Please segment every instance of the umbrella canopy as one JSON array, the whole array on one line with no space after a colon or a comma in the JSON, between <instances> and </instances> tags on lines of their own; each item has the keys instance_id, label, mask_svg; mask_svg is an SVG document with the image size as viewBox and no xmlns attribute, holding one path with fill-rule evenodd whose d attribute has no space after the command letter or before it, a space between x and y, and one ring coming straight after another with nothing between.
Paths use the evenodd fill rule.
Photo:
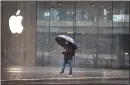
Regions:
<instances>
[{"instance_id":1,"label":"umbrella canopy","mask_svg":"<svg viewBox=\"0 0 130 85\"><path fill-rule=\"evenodd\" d=\"M65 41L71 42L69 43L75 48L73 49L77 49L78 48L76 43L73 38L70 37L65 35L58 35L55 39L59 45L61 45L63 47L67 46L66 45Z\"/></svg>"}]
</instances>

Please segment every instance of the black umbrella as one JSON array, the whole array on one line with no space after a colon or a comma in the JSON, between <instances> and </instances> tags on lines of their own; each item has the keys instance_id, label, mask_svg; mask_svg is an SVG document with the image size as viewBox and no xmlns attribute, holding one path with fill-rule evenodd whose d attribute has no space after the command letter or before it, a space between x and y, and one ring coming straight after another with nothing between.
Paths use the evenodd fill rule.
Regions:
<instances>
[{"instance_id":1,"label":"black umbrella","mask_svg":"<svg viewBox=\"0 0 130 85\"><path fill-rule=\"evenodd\" d=\"M60 45L65 48L66 44L65 45L65 41L71 42L69 43L75 48L73 49L78 49L78 47L76 43L73 38L70 37L65 35L58 35L55 39L59 45Z\"/></svg>"}]
</instances>

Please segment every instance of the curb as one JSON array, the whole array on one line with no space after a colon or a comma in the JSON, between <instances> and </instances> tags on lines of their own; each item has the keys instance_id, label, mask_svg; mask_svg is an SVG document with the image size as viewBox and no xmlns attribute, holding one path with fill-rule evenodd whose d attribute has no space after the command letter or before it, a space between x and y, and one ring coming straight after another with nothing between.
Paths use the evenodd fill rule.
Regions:
<instances>
[{"instance_id":1,"label":"curb","mask_svg":"<svg viewBox=\"0 0 130 85\"><path fill-rule=\"evenodd\" d=\"M1 80L1 84L4 85L20 85L18 84L23 85L21 84L26 85L42 85L53 84L51 85L58 84L63 84L67 85L74 84L80 84L78 85L83 84L87 85L85 84L94 85L129 85L129 78L127 77L120 78L118 77L112 77L114 78L110 77L104 77L106 78L100 77L95 77L91 78L87 77L85 78L50 78L34 79L23 79L7 80Z\"/></svg>"},{"instance_id":2,"label":"curb","mask_svg":"<svg viewBox=\"0 0 130 85\"><path fill-rule=\"evenodd\" d=\"M69 80L73 81L78 80L83 80L87 81L96 80L129 80L129 77L80 77L76 78L46 78L32 79L19 79L5 80L0 80L3 82L12 82L17 81L15 82L20 81L51 81L60 80L64 81Z\"/></svg>"}]
</instances>

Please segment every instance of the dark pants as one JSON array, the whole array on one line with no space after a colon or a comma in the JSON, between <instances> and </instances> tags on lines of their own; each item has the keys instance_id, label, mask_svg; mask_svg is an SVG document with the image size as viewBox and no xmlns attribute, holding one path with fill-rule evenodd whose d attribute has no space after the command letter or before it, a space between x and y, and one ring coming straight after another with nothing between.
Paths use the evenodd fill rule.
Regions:
<instances>
[{"instance_id":1,"label":"dark pants","mask_svg":"<svg viewBox=\"0 0 130 85\"><path fill-rule=\"evenodd\" d=\"M65 73L64 72L66 65L67 63L70 69L69 74L70 76L72 73L72 60L64 60L64 61L61 73Z\"/></svg>"}]
</instances>

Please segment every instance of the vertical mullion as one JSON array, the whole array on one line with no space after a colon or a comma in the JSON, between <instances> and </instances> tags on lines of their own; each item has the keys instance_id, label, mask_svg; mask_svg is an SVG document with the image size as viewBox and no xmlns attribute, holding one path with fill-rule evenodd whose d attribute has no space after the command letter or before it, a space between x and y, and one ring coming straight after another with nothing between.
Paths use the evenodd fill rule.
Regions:
<instances>
[{"instance_id":1,"label":"vertical mullion","mask_svg":"<svg viewBox=\"0 0 130 85\"><path fill-rule=\"evenodd\" d=\"M112 35L111 48L111 69L112 67L112 60L113 48L113 0L112 2Z\"/></svg>"},{"instance_id":2,"label":"vertical mullion","mask_svg":"<svg viewBox=\"0 0 130 85\"><path fill-rule=\"evenodd\" d=\"M128 37L130 37L130 16L129 16L129 23L128 23L128 27L129 29L128 30L129 30L129 32L128 32ZM129 44L128 44L128 56L130 56L130 39L128 39ZM130 15L130 1L128 1L128 9L127 10L128 10L128 15ZM128 63L128 68L127 69L129 69L130 68L130 61L128 61L129 63ZM129 76L130 76L130 73L129 73ZM126 28L127 28L127 25ZM127 8L127 7L126 7ZM126 22L127 23L127 22ZM126 38L127 39L127 38Z\"/></svg>"},{"instance_id":3,"label":"vertical mullion","mask_svg":"<svg viewBox=\"0 0 130 85\"><path fill-rule=\"evenodd\" d=\"M98 43L99 31L99 8L97 8L98 10L97 9L98 13L98 22L97 27L98 25L97 30L97 57L96 55L97 59L97 64L96 62L97 66L97 69L99 67L98 60L99 62L98 55Z\"/></svg>"},{"instance_id":4,"label":"vertical mullion","mask_svg":"<svg viewBox=\"0 0 130 85\"><path fill-rule=\"evenodd\" d=\"M76 1L74 1L73 12L74 10L73 21L73 39L75 40L76 27ZM75 55L74 57L74 68L75 66Z\"/></svg>"},{"instance_id":5,"label":"vertical mullion","mask_svg":"<svg viewBox=\"0 0 130 85\"><path fill-rule=\"evenodd\" d=\"M35 37L36 39L35 44L36 42L35 47L35 68L37 64L36 59L37 61L37 54L36 56L38 46L37 48L37 45L38 40L37 37L37 33L38 35L37 30L38 29L37 24L38 18L37 18L39 15L38 16L39 12L38 14L39 10L38 11L39 7L37 7L39 3L38 2L37 0L36 3L36 36Z\"/></svg>"},{"instance_id":6,"label":"vertical mullion","mask_svg":"<svg viewBox=\"0 0 130 85\"><path fill-rule=\"evenodd\" d=\"M49 7L49 40L48 53L49 53L48 60L48 67L49 65L50 53L50 39L51 41L50 37L51 39L50 34L50 15L51 11Z\"/></svg>"},{"instance_id":7,"label":"vertical mullion","mask_svg":"<svg viewBox=\"0 0 130 85\"><path fill-rule=\"evenodd\" d=\"M125 37L126 39L125 34L125 28L126 30L125 23L125 18L124 21L124 37L123 35L124 39L123 48L124 48L123 52L124 50L123 55L123 66L124 68L123 69L125 70L125 50L126 52L125 47L126 46L125 43L126 40ZM127 9L126 10L124 6L125 13L124 11L125 16L126 15L126 11ZM127 8L127 4L126 7Z\"/></svg>"}]
</instances>

